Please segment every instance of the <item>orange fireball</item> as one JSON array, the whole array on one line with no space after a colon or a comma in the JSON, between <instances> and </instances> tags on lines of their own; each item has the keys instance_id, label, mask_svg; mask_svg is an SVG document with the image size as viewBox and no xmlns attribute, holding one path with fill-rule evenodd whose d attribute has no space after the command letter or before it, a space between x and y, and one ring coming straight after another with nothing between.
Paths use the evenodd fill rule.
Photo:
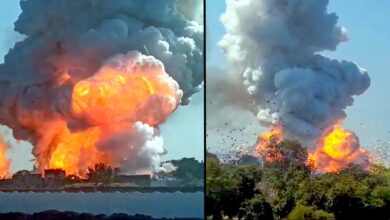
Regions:
<instances>
[{"instance_id":1,"label":"orange fireball","mask_svg":"<svg viewBox=\"0 0 390 220\"><path fill-rule=\"evenodd\" d=\"M101 69L93 78L78 82L74 87L72 98L73 99L72 106L74 114L89 121L92 125L100 125L111 124L115 122L130 122L141 121L153 126L163 122L167 117L176 107L179 101L179 97L175 83L168 75L157 72L157 70L142 71L142 70L130 73L109 67ZM158 103L152 104L150 103L156 101L155 96L158 96L164 103ZM152 106L155 109L148 109Z\"/></svg>"},{"instance_id":2,"label":"orange fireball","mask_svg":"<svg viewBox=\"0 0 390 220\"><path fill-rule=\"evenodd\" d=\"M258 155L259 156L266 162L271 162L279 160L282 158L282 155L277 148L278 145L282 142L283 138L283 131L281 127L275 127L269 131L265 132L258 137L258 143L255 150Z\"/></svg>"},{"instance_id":3,"label":"orange fireball","mask_svg":"<svg viewBox=\"0 0 390 220\"><path fill-rule=\"evenodd\" d=\"M360 147L358 138L353 132L349 131L339 128L335 128L331 133L322 138L320 138L314 151L309 153L308 158L307 165L312 168L320 172L335 172L346 166L351 163L357 164L366 167L368 164L368 155L367 151Z\"/></svg>"},{"instance_id":4,"label":"orange fireball","mask_svg":"<svg viewBox=\"0 0 390 220\"><path fill-rule=\"evenodd\" d=\"M117 155L113 157L111 149L118 148L119 142L114 138L118 135L133 131L134 124L138 122L154 127L165 121L168 116L174 111L180 102L182 93L176 81L169 76L165 71L162 63L151 57L144 56L137 53L132 52L128 54L115 57L92 76L86 79L76 82L71 81L70 76L64 77L60 84L67 80L71 83L75 83L71 94L70 113L72 120L66 121L59 117L52 121L39 124L43 128L38 133L40 138L34 153L38 159L38 167L41 171L47 168L63 168L67 174L86 175L87 169L97 163L104 163L111 166L119 166L118 157L122 157L126 161L126 155ZM121 147L123 154L137 154L134 150L135 146L127 146L123 140ZM134 140L135 144L145 144L139 140ZM107 144L107 140L111 138L114 142ZM105 146L101 147L103 142Z\"/></svg>"}]
</instances>

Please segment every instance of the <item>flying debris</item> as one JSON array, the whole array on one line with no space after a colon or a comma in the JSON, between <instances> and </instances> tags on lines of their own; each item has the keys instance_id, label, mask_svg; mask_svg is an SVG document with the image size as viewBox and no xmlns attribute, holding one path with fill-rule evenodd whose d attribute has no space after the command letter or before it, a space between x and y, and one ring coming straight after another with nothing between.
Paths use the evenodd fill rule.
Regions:
<instances>
[{"instance_id":1,"label":"flying debris","mask_svg":"<svg viewBox=\"0 0 390 220\"><path fill-rule=\"evenodd\" d=\"M319 53L326 50L335 50L340 43L348 40L347 32L345 28L337 26L338 16L334 13L327 13L328 0L276 0L272 1L262 0L226 0L227 8L221 19L227 32L219 43L225 52L228 60L244 78L244 83L256 106L255 114L262 125L272 128L282 129L284 138L298 141L313 154L324 149L320 141L340 127L342 122L346 117L345 108L353 104L353 97L366 91L370 84L370 79L366 71L353 62L332 60ZM343 158L336 159L351 162L365 161L368 157L366 152L361 148L357 138L352 138L356 141L350 147L351 152ZM361 152L360 156L353 157L357 152ZM348 131L352 137L356 137L352 132Z\"/></svg>"}]
</instances>

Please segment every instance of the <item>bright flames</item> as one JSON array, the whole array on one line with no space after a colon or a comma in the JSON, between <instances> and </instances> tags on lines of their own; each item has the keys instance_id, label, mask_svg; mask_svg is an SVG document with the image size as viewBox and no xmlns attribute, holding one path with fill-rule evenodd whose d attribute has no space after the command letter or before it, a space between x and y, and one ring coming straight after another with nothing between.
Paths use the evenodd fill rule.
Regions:
<instances>
[{"instance_id":1,"label":"bright flames","mask_svg":"<svg viewBox=\"0 0 390 220\"><path fill-rule=\"evenodd\" d=\"M97 163L101 163L110 164L110 157L106 153L100 152L96 149L95 145L98 141L101 135L101 130L97 127L89 129L87 131L75 133L70 133L68 129L64 125L62 132L58 134L58 142L54 143L53 142L55 150L52 154L49 163L49 168L59 168L64 169L66 173L73 174L77 174L81 176L86 175L87 167L91 167ZM86 157L88 158L81 158Z\"/></svg>"},{"instance_id":2,"label":"bright flames","mask_svg":"<svg viewBox=\"0 0 390 220\"><path fill-rule=\"evenodd\" d=\"M91 79L78 82L74 88L72 97L73 99L72 105L74 113L81 117L87 118L89 122L95 125L105 125L114 123L142 121L152 126L156 125L164 121L167 116L175 109L178 102L177 97L177 89L167 80L166 75L162 75L155 72L143 73L142 71L131 74L127 74L111 68L105 68ZM156 109L148 109L154 100L154 96L164 96L166 101L163 106L158 103L152 106Z\"/></svg>"},{"instance_id":3,"label":"bright flames","mask_svg":"<svg viewBox=\"0 0 390 220\"><path fill-rule=\"evenodd\" d=\"M308 165L320 172L335 172L339 170L347 165L351 163L362 165L364 167L368 165L368 152L359 146L359 141L355 134L349 131L340 128L336 128L329 134L323 138L320 139L316 148L314 152L309 153L308 160Z\"/></svg>"},{"instance_id":4,"label":"bright flames","mask_svg":"<svg viewBox=\"0 0 390 220\"><path fill-rule=\"evenodd\" d=\"M269 131L265 132L258 137L258 143L255 150L258 155L259 156L266 162L271 162L282 159L282 156L278 149L279 144L282 142L283 138L283 133L282 128L278 127L275 127L275 128Z\"/></svg>"},{"instance_id":5,"label":"bright flames","mask_svg":"<svg viewBox=\"0 0 390 220\"><path fill-rule=\"evenodd\" d=\"M9 177L10 161L6 156L6 151L8 147L6 143L4 143L3 139L0 135L0 178Z\"/></svg>"},{"instance_id":6,"label":"bright flames","mask_svg":"<svg viewBox=\"0 0 390 220\"><path fill-rule=\"evenodd\" d=\"M175 109L180 101L181 93L176 82L164 72L163 66L150 66L139 66L130 70L114 68L110 66L106 66L101 69L92 77L75 84L72 95L71 111L75 129L71 130L66 122L62 121L50 124L49 128L58 131L51 139L49 145L51 150L48 154L47 165L41 162L46 160L44 154L39 161L39 169L50 168L63 168L67 174L74 174L85 176L88 168L97 163L104 163L115 167L110 150L99 150L99 143L110 137L133 129L133 124L139 121L154 127L163 122Z\"/></svg>"},{"instance_id":7,"label":"bright flames","mask_svg":"<svg viewBox=\"0 0 390 220\"><path fill-rule=\"evenodd\" d=\"M308 153L306 165L311 169L315 170L322 173L327 172L335 172L351 163L357 164L367 168L369 161L368 152L360 147L358 137L352 132L336 127L332 132L318 140L314 151ZM258 139L258 143L255 150L257 155L265 162L273 162L284 158L279 149L280 144L283 140L283 131L281 127L277 127L260 135Z\"/></svg>"}]
</instances>

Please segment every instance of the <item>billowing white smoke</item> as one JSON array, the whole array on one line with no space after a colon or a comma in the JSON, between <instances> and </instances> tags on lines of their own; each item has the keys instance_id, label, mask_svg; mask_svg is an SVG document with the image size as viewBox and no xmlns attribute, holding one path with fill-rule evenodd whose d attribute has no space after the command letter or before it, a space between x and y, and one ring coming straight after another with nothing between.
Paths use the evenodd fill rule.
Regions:
<instances>
[{"instance_id":1,"label":"billowing white smoke","mask_svg":"<svg viewBox=\"0 0 390 220\"><path fill-rule=\"evenodd\" d=\"M336 14L327 12L328 0L239 0L226 0L227 8L221 19L227 31L220 43L226 54L229 62L245 77L245 83L258 108L257 117L264 126L282 126L286 135L298 140L308 146L332 126L340 122L346 117L344 109L353 103L353 96L362 94L370 85L370 79L366 71L362 69L352 62L332 60L321 55L320 52L327 50L335 50L339 43L347 40L347 34L344 28L336 26L338 18Z\"/></svg>"},{"instance_id":2,"label":"billowing white smoke","mask_svg":"<svg viewBox=\"0 0 390 220\"><path fill-rule=\"evenodd\" d=\"M158 167L155 169L156 173L164 173L166 174L171 173L177 170L177 167L172 164L171 162L165 162L163 163L162 163L160 167Z\"/></svg>"},{"instance_id":3,"label":"billowing white smoke","mask_svg":"<svg viewBox=\"0 0 390 220\"><path fill-rule=\"evenodd\" d=\"M166 119L159 118L158 109L169 109L161 114L166 118L176 107L178 103L187 104L190 100L191 95L198 91L203 81L203 26L194 20L199 17L197 7L192 10L185 7L189 3L181 3L181 0L166 0L162 1L148 0L58 0L54 1L36 0L21 0L22 13L15 23L15 31L25 35L25 39L15 45L4 58L4 63L0 65L0 123L11 128L16 139L29 140L34 146L33 153L37 157L40 169L48 167L50 157L57 148L59 134L83 132L88 132L96 126L109 130L110 138L100 139L96 146L99 150L112 152L112 159L116 165L120 164L123 171L135 172L148 170L153 162L164 152L162 140L156 127ZM80 82L93 82L109 62L115 62L123 68L133 68L135 72L142 72L145 68L147 73L156 73L159 80L167 80L170 97L154 95L154 91L149 91L152 95L144 104L144 112L137 112L130 120L127 114L120 118L112 118L111 124L127 122L127 132L117 132L117 125L107 125L93 117L100 111L79 114L74 112L72 97L74 87ZM82 175L92 156L83 152L76 161L81 171L76 171ZM133 150L131 156L126 152L127 146ZM94 90L102 89L105 85L98 84ZM166 72L173 80L166 77ZM133 87L127 87L130 92ZM175 87L177 81L179 88ZM109 144L111 149L106 149Z\"/></svg>"}]
</instances>

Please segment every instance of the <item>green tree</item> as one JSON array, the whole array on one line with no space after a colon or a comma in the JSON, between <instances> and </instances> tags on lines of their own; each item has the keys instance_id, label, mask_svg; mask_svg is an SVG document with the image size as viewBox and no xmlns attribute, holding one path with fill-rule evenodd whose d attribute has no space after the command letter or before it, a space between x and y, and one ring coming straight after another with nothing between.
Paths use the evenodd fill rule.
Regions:
<instances>
[{"instance_id":1,"label":"green tree","mask_svg":"<svg viewBox=\"0 0 390 220\"><path fill-rule=\"evenodd\" d=\"M87 174L88 180L95 183L95 187L96 186L100 183L103 185L101 186L106 186L110 184L112 182L113 178L113 169L109 166L105 164L101 163L97 163L99 164L95 164L94 168L88 168L88 172Z\"/></svg>"},{"instance_id":2,"label":"green tree","mask_svg":"<svg viewBox=\"0 0 390 220\"><path fill-rule=\"evenodd\" d=\"M171 162L174 166L178 167L177 168L175 172L175 177L176 177L181 180L182 184L185 185L189 186L198 185L204 181L204 163L198 161L194 158L183 158L179 160L172 160L168 162Z\"/></svg>"},{"instance_id":3,"label":"green tree","mask_svg":"<svg viewBox=\"0 0 390 220\"><path fill-rule=\"evenodd\" d=\"M295 142L282 142L275 147L282 156L282 158L277 160L266 162L262 170L263 175L259 187L267 200L271 203L276 214L281 217L284 217L288 215L296 204L295 194L299 187L299 184L309 177L311 175L311 171L306 166L307 151L302 146Z\"/></svg>"},{"instance_id":4,"label":"green tree","mask_svg":"<svg viewBox=\"0 0 390 220\"><path fill-rule=\"evenodd\" d=\"M239 217L240 219L253 220L272 220L274 219L273 212L271 205L267 202L266 201L262 195L258 194L255 197L242 203L241 207L239 211Z\"/></svg>"},{"instance_id":5,"label":"green tree","mask_svg":"<svg viewBox=\"0 0 390 220\"><path fill-rule=\"evenodd\" d=\"M238 215L239 209L244 202L253 198L259 192L256 188L256 184L261 178L261 171L255 167L251 166L234 166L222 164L214 157L206 157L206 171L207 175L206 180L206 211L209 216L213 216L214 219L220 219L224 216L233 217Z\"/></svg>"},{"instance_id":6,"label":"green tree","mask_svg":"<svg viewBox=\"0 0 390 220\"><path fill-rule=\"evenodd\" d=\"M236 186L228 167L224 165L219 164L219 162L215 160L207 160L206 167L207 178L206 179L206 212L208 216L212 216L212 218L217 220L222 219L222 215L234 216L238 213L238 208L240 204L238 200L239 197L238 192L235 186Z\"/></svg>"},{"instance_id":7,"label":"green tree","mask_svg":"<svg viewBox=\"0 0 390 220\"><path fill-rule=\"evenodd\" d=\"M297 205L291 212L288 216L287 219L288 220L334 220L335 218L335 216L331 213L321 210L316 210L315 208L301 205Z\"/></svg>"},{"instance_id":8,"label":"green tree","mask_svg":"<svg viewBox=\"0 0 390 220\"><path fill-rule=\"evenodd\" d=\"M266 219L265 214L271 212L276 219L371 219L386 220L390 219L390 169L382 165L373 164L367 169L351 164L336 172L328 173L317 173L306 166L306 152L299 144L292 142L283 142L281 143L274 143L273 150L278 150L277 155L284 155L273 161L267 161L262 167L246 166L239 163L234 165L220 164L215 155L208 155L206 161L206 212L210 219L222 219L222 217L238 217L244 219Z\"/></svg>"}]
</instances>

